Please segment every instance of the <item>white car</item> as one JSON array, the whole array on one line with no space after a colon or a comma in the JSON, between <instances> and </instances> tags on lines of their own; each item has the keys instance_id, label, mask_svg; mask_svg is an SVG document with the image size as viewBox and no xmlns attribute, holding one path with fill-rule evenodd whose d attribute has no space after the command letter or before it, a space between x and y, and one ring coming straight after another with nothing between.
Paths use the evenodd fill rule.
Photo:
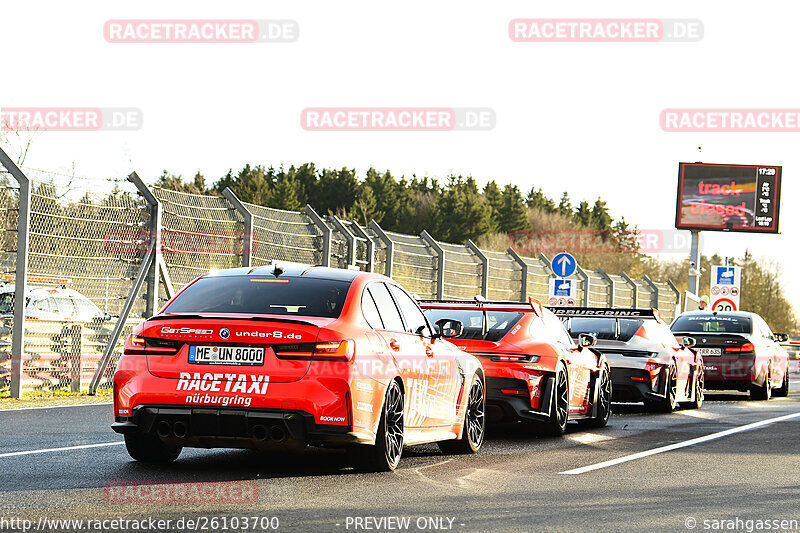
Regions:
<instances>
[{"instance_id":1,"label":"white car","mask_svg":"<svg viewBox=\"0 0 800 533\"><path fill-rule=\"evenodd\" d=\"M90 300L75 290L61 287L48 287L30 286L26 292L26 318L55 321L88 322L97 319L107 320L109 316L101 310ZM12 318L15 293L13 282L0 286L0 318Z\"/></svg>"}]
</instances>

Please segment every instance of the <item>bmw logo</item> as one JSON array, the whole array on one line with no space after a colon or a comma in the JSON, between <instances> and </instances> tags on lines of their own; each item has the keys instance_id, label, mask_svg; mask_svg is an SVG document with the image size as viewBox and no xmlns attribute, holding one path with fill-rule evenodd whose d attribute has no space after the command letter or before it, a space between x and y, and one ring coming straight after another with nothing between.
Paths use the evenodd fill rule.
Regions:
<instances>
[{"instance_id":1,"label":"bmw logo","mask_svg":"<svg viewBox=\"0 0 800 533\"><path fill-rule=\"evenodd\" d=\"M219 331L219 336L223 339L228 339L230 336L230 330L227 328L221 328Z\"/></svg>"}]
</instances>

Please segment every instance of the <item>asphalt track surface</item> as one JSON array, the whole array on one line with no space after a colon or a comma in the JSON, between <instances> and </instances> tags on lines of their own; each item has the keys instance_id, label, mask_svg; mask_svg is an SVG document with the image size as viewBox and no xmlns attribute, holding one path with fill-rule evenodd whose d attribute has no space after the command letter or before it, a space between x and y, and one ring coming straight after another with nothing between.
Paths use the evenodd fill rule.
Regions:
<instances>
[{"instance_id":1,"label":"asphalt track surface","mask_svg":"<svg viewBox=\"0 0 800 533\"><path fill-rule=\"evenodd\" d=\"M212 530L211 517L228 517L227 531L244 531L242 518L236 530L232 517L277 517L280 531L584 531L758 531L758 521L796 520L784 529L800 526L800 381L793 381L790 397L758 403L739 393L709 393L701 411L682 410L672 414L651 414L634 405L617 405L607 428L585 431L571 424L565 438L545 438L521 434L516 427L492 428L480 454L472 456L443 456L435 445L407 448L398 471L384 474L357 474L347 466L343 452L313 448L299 453L266 454L249 451L185 449L176 463L162 468L131 462L118 435L110 431L111 406L103 405L0 411L0 528L4 531L22 531L21 523L9 519L31 519L31 531L72 531L78 528L38 521L42 519L108 520L149 518L173 521L164 531L204 530L199 522L188 528L186 520L207 517L206 530L225 531L221 521ZM134 527L106 522L104 531L138 531ZM268 531L266 519L247 531ZM727 434L708 440L708 436L729 430Z\"/></svg>"}]
</instances>

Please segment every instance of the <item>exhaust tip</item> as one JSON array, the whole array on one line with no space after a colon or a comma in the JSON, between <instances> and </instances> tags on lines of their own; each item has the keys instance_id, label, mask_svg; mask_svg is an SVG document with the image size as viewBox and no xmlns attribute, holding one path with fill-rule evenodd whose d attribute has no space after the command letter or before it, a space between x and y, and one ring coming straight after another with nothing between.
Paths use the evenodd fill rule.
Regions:
<instances>
[{"instance_id":1,"label":"exhaust tip","mask_svg":"<svg viewBox=\"0 0 800 533\"><path fill-rule=\"evenodd\" d=\"M267 440L268 435L266 427L262 425L257 425L252 428L251 432L254 439L261 441Z\"/></svg>"},{"instance_id":2,"label":"exhaust tip","mask_svg":"<svg viewBox=\"0 0 800 533\"><path fill-rule=\"evenodd\" d=\"M180 421L176 421L173 427L173 432L176 437L181 438L185 438L188 434L188 430L185 424Z\"/></svg>"},{"instance_id":3,"label":"exhaust tip","mask_svg":"<svg viewBox=\"0 0 800 533\"><path fill-rule=\"evenodd\" d=\"M172 432L172 428L168 421L162 420L157 425L156 431L158 436L162 438L166 438L170 436Z\"/></svg>"},{"instance_id":4,"label":"exhaust tip","mask_svg":"<svg viewBox=\"0 0 800 533\"><path fill-rule=\"evenodd\" d=\"M270 429L270 438L277 442L283 442L286 438L286 433L283 428L277 425L273 425Z\"/></svg>"}]
</instances>

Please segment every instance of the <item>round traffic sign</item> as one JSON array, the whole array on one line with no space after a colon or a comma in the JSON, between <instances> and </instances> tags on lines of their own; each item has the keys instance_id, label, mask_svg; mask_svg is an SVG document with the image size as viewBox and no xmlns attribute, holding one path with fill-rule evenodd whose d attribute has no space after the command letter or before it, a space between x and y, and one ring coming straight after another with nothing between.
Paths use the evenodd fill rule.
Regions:
<instances>
[{"instance_id":1,"label":"round traffic sign","mask_svg":"<svg viewBox=\"0 0 800 533\"><path fill-rule=\"evenodd\" d=\"M577 266L577 262L571 254L564 252L556 255L551 262L551 267L556 276L563 277L570 277L576 270Z\"/></svg>"},{"instance_id":2,"label":"round traffic sign","mask_svg":"<svg viewBox=\"0 0 800 533\"><path fill-rule=\"evenodd\" d=\"M715 301L712 307L712 311L736 311L737 307L735 303L731 300L727 298L722 298Z\"/></svg>"},{"instance_id":3,"label":"round traffic sign","mask_svg":"<svg viewBox=\"0 0 800 533\"><path fill-rule=\"evenodd\" d=\"M555 297L551 297L550 299L549 297L548 304L552 306L553 306L557 305L558 301L559 300Z\"/></svg>"},{"instance_id":4,"label":"round traffic sign","mask_svg":"<svg viewBox=\"0 0 800 533\"><path fill-rule=\"evenodd\" d=\"M739 288L737 287L731 287L730 290L730 294L733 296L738 296L739 294Z\"/></svg>"},{"instance_id":5,"label":"round traffic sign","mask_svg":"<svg viewBox=\"0 0 800 533\"><path fill-rule=\"evenodd\" d=\"M713 286L711 289L711 294L716 296L717 295L719 294L720 290L721 289L717 286Z\"/></svg>"},{"instance_id":6,"label":"round traffic sign","mask_svg":"<svg viewBox=\"0 0 800 533\"><path fill-rule=\"evenodd\" d=\"M727 287L723 287L722 286L721 291L722 296L726 296L729 294L729 290Z\"/></svg>"}]
</instances>

